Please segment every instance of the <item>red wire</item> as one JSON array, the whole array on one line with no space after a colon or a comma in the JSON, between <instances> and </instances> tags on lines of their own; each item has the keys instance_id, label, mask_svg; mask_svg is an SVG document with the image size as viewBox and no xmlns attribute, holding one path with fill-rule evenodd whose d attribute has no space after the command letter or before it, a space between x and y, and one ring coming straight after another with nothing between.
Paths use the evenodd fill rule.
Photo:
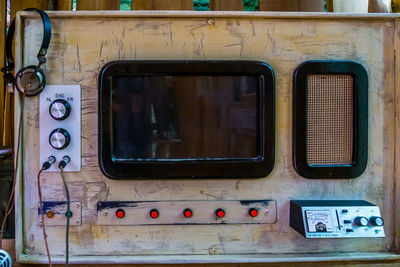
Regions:
<instances>
[{"instance_id":1,"label":"red wire","mask_svg":"<svg viewBox=\"0 0 400 267\"><path fill-rule=\"evenodd\" d=\"M46 250L49 262L50 267L52 267L51 257L50 254L47 239L47 235L45 229L45 224L44 217L43 206L41 190L40 177L41 173L46 169L44 168L43 168L39 171L37 179L38 187L39 202L40 206L41 214L42 227L44 240L45 242Z\"/></svg>"}]
</instances>

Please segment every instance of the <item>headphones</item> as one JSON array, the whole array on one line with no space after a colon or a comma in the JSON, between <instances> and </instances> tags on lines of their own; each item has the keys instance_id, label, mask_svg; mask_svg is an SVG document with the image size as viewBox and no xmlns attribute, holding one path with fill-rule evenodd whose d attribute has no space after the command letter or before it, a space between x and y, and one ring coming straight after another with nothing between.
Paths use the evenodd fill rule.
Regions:
<instances>
[{"instance_id":1,"label":"headphones","mask_svg":"<svg viewBox=\"0 0 400 267\"><path fill-rule=\"evenodd\" d=\"M11 73L15 66L14 59L12 53L12 46L15 29L15 19L12 21L6 37L6 66L0 70L4 73L4 79L10 91L13 92L14 86L22 94L26 96L34 96L38 94L43 90L46 83L45 76L43 70L40 68L42 64L46 63L46 58L45 58L51 37L51 22L46 12L35 8L28 8L23 11L35 11L40 14L43 25L43 38L41 46L37 56L39 62L38 66L30 65L19 70L15 77Z\"/></svg>"}]
</instances>

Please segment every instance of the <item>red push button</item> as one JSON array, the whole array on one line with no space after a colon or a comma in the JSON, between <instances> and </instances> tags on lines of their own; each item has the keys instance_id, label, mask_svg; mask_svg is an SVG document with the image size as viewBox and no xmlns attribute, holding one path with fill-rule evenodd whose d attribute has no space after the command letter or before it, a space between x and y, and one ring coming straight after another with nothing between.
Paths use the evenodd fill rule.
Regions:
<instances>
[{"instance_id":1,"label":"red push button","mask_svg":"<svg viewBox=\"0 0 400 267\"><path fill-rule=\"evenodd\" d=\"M225 211L222 209L217 209L215 213L218 218L223 218L225 215Z\"/></svg>"},{"instance_id":2,"label":"red push button","mask_svg":"<svg viewBox=\"0 0 400 267\"><path fill-rule=\"evenodd\" d=\"M157 209L152 209L150 212L150 217L154 219L158 217L159 215L159 213Z\"/></svg>"},{"instance_id":3,"label":"red push button","mask_svg":"<svg viewBox=\"0 0 400 267\"><path fill-rule=\"evenodd\" d=\"M116 212L116 217L120 219L124 217L125 215L125 213L123 209L118 209Z\"/></svg>"},{"instance_id":4,"label":"red push button","mask_svg":"<svg viewBox=\"0 0 400 267\"><path fill-rule=\"evenodd\" d=\"M185 209L183 212L184 217L188 218L192 217L193 213L191 209Z\"/></svg>"},{"instance_id":5,"label":"red push button","mask_svg":"<svg viewBox=\"0 0 400 267\"><path fill-rule=\"evenodd\" d=\"M249 210L249 214L251 217L255 217L258 216L258 210L254 209L256 208L252 208L250 209Z\"/></svg>"}]
</instances>

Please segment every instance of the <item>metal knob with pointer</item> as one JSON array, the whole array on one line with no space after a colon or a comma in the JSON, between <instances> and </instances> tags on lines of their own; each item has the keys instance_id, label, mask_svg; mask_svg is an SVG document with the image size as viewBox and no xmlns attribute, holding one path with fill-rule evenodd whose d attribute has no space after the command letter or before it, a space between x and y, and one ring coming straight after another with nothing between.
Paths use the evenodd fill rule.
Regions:
<instances>
[{"instance_id":1,"label":"metal knob with pointer","mask_svg":"<svg viewBox=\"0 0 400 267\"><path fill-rule=\"evenodd\" d=\"M379 227L384 225L384 221L382 217L374 216L369 219L371 220L369 220L372 226L379 226Z\"/></svg>"},{"instance_id":2,"label":"metal knob with pointer","mask_svg":"<svg viewBox=\"0 0 400 267\"><path fill-rule=\"evenodd\" d=\"M52 118L59 121L64 120L69 116L71 111L71 107L70 103L63 99L56 99L51 103L49 108L49 112Z\"/></svg>"},{"instance_id":3,"label":"metal knob with pointer","mask_svg":"<svg viewBox=\"0 0 400 267\"><path fill-rule=\"evenodd\" d=\"M54 130L53 130L50 135L49 138L49 142L50 144L54 149L61 150L67 147L69 144L71 140L71 139L70 135L68 131L62 128L58 128Z\"/></svg>"},{"instance_id":4,"label":"metal knob with pointer","mask_svg":"<svg viewBox=\"0 0 400 267\"><path fill-rule=\"evenodd\" d=\"M360 216L361 217L356 217L354 220L354 224L357 226L367 226L369 222L368 218Z\"/></svg>"}]
</instances>

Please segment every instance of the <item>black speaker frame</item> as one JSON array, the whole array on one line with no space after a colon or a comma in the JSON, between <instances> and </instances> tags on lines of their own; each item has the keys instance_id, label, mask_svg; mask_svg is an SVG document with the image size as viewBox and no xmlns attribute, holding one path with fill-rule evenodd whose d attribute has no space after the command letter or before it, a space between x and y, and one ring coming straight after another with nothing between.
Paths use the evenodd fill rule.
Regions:
<instances>
[{"instance_id":1,"label":"black speaker frame","mask_svg":"<svg viewBox=\"0 0 400 267\"><path fill-rule=\"evenodd\" d=\"M319 61L315 60L302 63L294 72L293 81L293 139L292 148L293 166L297 173L306 178L316 179L331 178L355 178L361 175L366 168L368 155L368 75L366 70L360 63L352 61ZM309 165L306 158L307 118L307 78L309 74L350 74L353 78L353 88L354 92L353 103L353 161L351 165L338 165L316 166Z\"/></svg>"}]
</instances>

